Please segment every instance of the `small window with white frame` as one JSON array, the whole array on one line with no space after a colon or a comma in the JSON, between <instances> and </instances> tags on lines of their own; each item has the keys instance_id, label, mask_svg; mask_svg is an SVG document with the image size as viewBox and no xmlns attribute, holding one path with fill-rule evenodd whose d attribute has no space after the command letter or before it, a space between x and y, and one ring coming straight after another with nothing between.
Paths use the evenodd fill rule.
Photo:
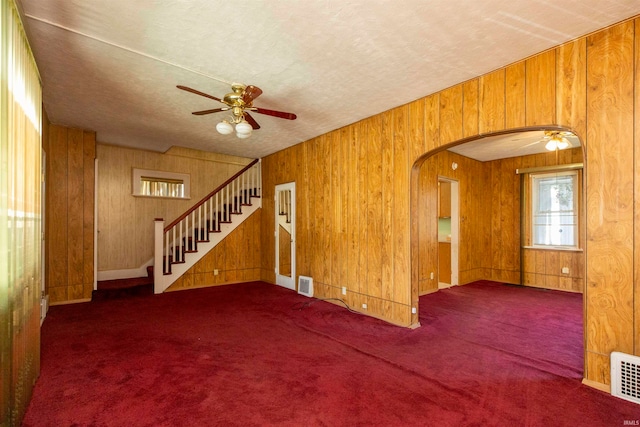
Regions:
<instances>
[{"instance_id":1,"label":"small window with white frame","mask_svg":"<svg viewBox=\"0 0 640 427\"><path fill-rule=\"evenodd\" d=\"M132 187L134 196L167 198L190 199L190 175L188 174L140 169L134 168L132 175Z\"/></svg>"},{"instance_id":2,"label":"small window with white frame","mask_svg":"<svg viewBox=\"0 0 640 427\"><path fill-rule=\"evenodd\" d=\"M577 249L579 245L578 176L578 171L562 171L562 172L531 174L531 244L535 247L548 247L570 249Z\"/></svg>"}]
</instances>

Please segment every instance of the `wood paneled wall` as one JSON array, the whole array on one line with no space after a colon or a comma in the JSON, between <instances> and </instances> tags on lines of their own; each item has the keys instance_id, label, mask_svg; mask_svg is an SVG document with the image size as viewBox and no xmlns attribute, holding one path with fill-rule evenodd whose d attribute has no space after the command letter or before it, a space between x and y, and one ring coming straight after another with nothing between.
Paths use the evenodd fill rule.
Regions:
<instances>
[{"instance_id":1,"label":"wood paneled wall","mask_svg":"<svg viewBox=\"0 0 640 427\"><path fill-rule=\"evenodd\" d=\"M163 218L166 225L173 220L211 191L249 163L251 159L215 154L175 147L164 153L160 153L115 146L100 143L97 148L98 166L98 271L124 270L140 268L153 257L154 218ZM132 193L132 168L137 168L190 174L191 190L191 199L185 200L164 198L134 197Z\"/></svg>"},{"instance_id":2,"label":"wood paneled wall","mask_svg":"<svg viewBox=\"0 0 640 427\"><path fill-rule=\"evenodd\" d=\"M95 133L91 132L54 125L50 125L48 133L46 184L46 221L45 226L47 230L46 283L46 290L49 295L51 304L89 300L93 291L94 277L94 202L95 152L96 148Z\"/></svg>"},{"instance_id":3,"label":"wood paneled wall","mask_svg":"<svg viewBox=\"0 0 640 427\"><path fill-rule=\"evenodd\" d=\"M554 289L572 292L582 293L584 288L584 253L581 251L558 251L534 249L525 249L523 254L524 258L522 266L524 273L524 280L523 285L548 289ZM569 268L568 274L562 273L562 268Z\"/></svg>"},{"instance_id":4,"label":"wood paneled wall","mask_svg":"<svg viewBox=\"0 0 640 427\"><path fill-rule=\"evenodd\" d=\"M491 195L491 168L487 164L447 151L442 151L431 157L420 168L419 189L419 201L416 214L418 222L419 254L417 259L419 274L419 292L422 294L437 291L439 278L438 263L437 197L437 185L438 177L444 177L456 180L459 184L460 227L459 264L459 284L465 284L477 280L489 278L491 264L488 255L491 251L491 220L492 206L487 197ZM457 163L457 167L454 171L451 166L453 162ZM434 273L434 279L430 279L432 273Z\"/></svg>"},{"instance_id":5,"label":"wood paneled wall","mask_svg":"<svg viewBox=\"0 0 640 427\"><path fill-rule=\"evenodd\" d=\"M492 161L490 165L491 187L489 202L491 207L491 226L490 230L491 246L490 256L491 260L491 270L488 279L510 283L520 283L520 179L514 172L519 166L517 157Z\"/></svg>"},{"instance_id":6,"label":"wood paneled wall","mask_svg":"<svg viewBox=\"0 0 640 427\"><path fill-rule=\"evenodd\" d=\"M521 211L520 176L515 174L515 169L521 169L579 163L583 163L582 148L575 148L570 150L517 157L486 162L491 171L492 205L491 247L492 259L489 279L509 283L521 283L521 265L524 260L523 268L530 275L525 275L524 285L582 292L583 270L572 269L569 276L562 276L559 269L552 268L559 259L566 260L567 252L546 250L543 258L539 251L530 254L521 261ZM581 252L570 257L569 267L583 265ZM584 227L584 210L581 214L581 226ZM577 279L569 283L563 278ZM541 259L547 259L548 263L541 263ZM534 264L529 262L537 260ZM583 206L581 194L580 199Z\"/></svg>"},{"instance_id":7,"label":"wood paneled wall","mask_svg":"<svg viewBox=\"0 0 640 427\"><path fill-rule=\"evenodd\" d=\"M634 232L633 249L634 256L633 263L633 286L635 296L633 300L634 322L633 329L635 340L633 346L636 355L640 355L640 197L634 190L633 203L633 228ZM633 164L634 162L633 182L635 187L640 186L640 152L640 112L640 90L637 89L640 84L640 18L635 23L635 72L634 81L636 86L634 104L634 115L633 120L635 133L634 139ZM629 301L626 297L622 301Z\"/></svg>"},{"instance_id":8,"label":"wood paneled wall","mask_svg":"<svg viewBox=\"0 0 640 427\"><path fill-rule=\"evenodd\" d=\"M333 132L263 159L263 179L265 196L263 206L262 280L274 282L275 248L274 234L275 212L273 204L275 185L295 181L297 210L296 227L297 244L296 249L297 275L313 276L315 296L329 298L342 298L352 307L362 310L362 304L367 304L366 313L403 325L410 324L410 289L404 285L410 283L409 244L409 177L411 161L422 148L413 149L407 142L411 138L409 122L422 123L424 109L408 105ZM341 294L341 287L347 287L347 296Z\"/></svg>"},{"instance_id":9,"label":"wood paneled wall","mask_svg":"<svg viewBox=\"0 0 640 427\"><path fill-rule=\"evenodd\" d=\"M640 330L634 329L634 317L640 316L640 301L633 300L634 288L640 286L634 279L634 251L640 250L633 242L634 208L640 197L640 192L634 191L634 172L640 165L631 154L640 150L640 141L634 141L634 126L640 125L639 106L636 105L634 118L634 84L640 84L640 80L634 68L634 36L639 37L632 21L628 21L587 37L587 97L587 165L586 174L587 200L586 317L585 321L586 339L586 378L603 383L609 383L610 352L615 350L640 356L640 348L634 347L634 338L640 334ZM640 19L635 26L640 32Z\"/></svg>"},{"instance_id":10,"label":"wood paneled wall","mask_svg":"<svg viewBox=\"0 0 640 427\"><path fill-rule=\"evenodd\" d=\"M585 231L585 212L584 193L578 189L579 197L579 251L560 251L532 249L528 248L523 250L522 268L524 272L522 285L582 293L584 289L585 270L584 265ZM545 155L527 156L520 164L519 168L532 168L544 166L551 166L576 163L583 163L583 154L582 149L576 149L557 152L557 159L555 153L550 153ZM524 234L525 247L530 245L530 234ZM562 268L569 268L569 273L562 273ZM530 227L530 223L526 223L525 228ZM584 176L581 172L580 179ZM524 174L525 179L529 176Z\"/></svg>"},{"instance_id":11,"label":"wood paneled wall","mask_svg":"<svg viewBox=\"0 0 640 427\"><path fill-rule=\"evenodd\" d=\"M634 233L639 221L640 194L633 191L640 163L631 153L640 152L640 137L633 132L640 124L640 108L634 108L634 84L640 84L640 76L634 68L634 58L640 56L639 22L630 20L405 105L308 141L264 159L265 193L272 198L275 184L295 180L300 190L297 198L299 222L297 253L298 274L313 276L319 296L338 297L341 285L348 288L347 301L353 308L363 311L362 303L369 304L366 312L398 324L409 325L419 321L410 311L418 305L419 283L418 195L420 162L415 163L424 153L465 137L528 126L557 124L574 130L586 145L587 217L585 323L586 339L585 378L596 383L609 383L609 354L613 350L640 355L640 306L638 277L634 264L640 245L640 233ZM274 223L273 210L266 203L263 215L263 279L273 281L274 247L272 228Z\"/></svg>"}]
</instances>

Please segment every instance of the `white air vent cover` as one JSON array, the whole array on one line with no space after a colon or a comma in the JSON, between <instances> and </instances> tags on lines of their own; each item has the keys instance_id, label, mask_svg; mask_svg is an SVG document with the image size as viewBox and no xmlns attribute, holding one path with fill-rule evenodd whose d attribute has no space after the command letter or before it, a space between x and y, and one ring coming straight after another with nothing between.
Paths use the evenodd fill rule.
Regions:
<instances>
[{"instance_id":1,"label":"white air vent cover","mask_svg":"<svg viewBox=\"0 0 640 427\"><path fill-rule=\"evenodd\" d=\"M313 295L313 280L311 277L303 276L299 276L298 287L298 293L304 295L308 297L312 297Z\"/></svg>"},{"instance_id":2,"label":"white air vent cover","mask_svg":"<svg viewBox=\"0 0 640 427\"><path fill-rule=\"evenodd\" d=\"M629 401L640 404L640 357L626 354L619 352L611 352L611 394Z\"/></svg>"}]
</instances>

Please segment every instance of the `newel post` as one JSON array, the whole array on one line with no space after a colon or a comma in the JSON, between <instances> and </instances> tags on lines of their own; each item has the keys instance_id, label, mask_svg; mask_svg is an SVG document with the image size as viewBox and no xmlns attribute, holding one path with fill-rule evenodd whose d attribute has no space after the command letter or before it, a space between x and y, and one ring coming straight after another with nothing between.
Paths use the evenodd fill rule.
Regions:
<instances>
[{"instance_id":1,"label":"newel post","mask_svg":"<svg viewBox=\"0 0 640 427\"><path fill-rule=\"evenodd\" d=\"M154 293L162 293L164 289L163 284L164 277L163 254L163 245L164 223L163 218L155 218L154 243Z\"/></svg>"}]
</instances>

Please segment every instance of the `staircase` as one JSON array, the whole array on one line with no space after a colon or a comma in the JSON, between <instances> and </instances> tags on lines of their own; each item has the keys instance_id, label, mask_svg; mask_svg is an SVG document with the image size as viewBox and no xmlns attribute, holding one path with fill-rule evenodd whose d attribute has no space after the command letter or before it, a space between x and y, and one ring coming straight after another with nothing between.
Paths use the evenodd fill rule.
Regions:
<instances>
[{"instance_id":1,"label":"staircase","mask_svg":"<svg viewBox=\"0 0 640 427\"><path fill-rule=\"evenodd\" d=\"M181 276L252 214L261 207L261 161L256 159L212 192L166 227L163 219L155 219L154 281L154 293L162 293Z\"/></svg>"}]
</instances>

